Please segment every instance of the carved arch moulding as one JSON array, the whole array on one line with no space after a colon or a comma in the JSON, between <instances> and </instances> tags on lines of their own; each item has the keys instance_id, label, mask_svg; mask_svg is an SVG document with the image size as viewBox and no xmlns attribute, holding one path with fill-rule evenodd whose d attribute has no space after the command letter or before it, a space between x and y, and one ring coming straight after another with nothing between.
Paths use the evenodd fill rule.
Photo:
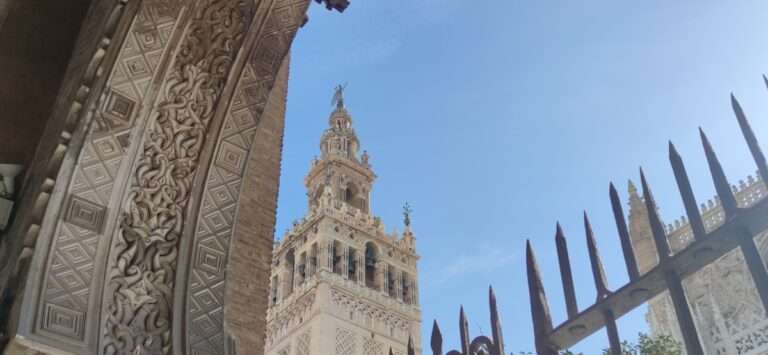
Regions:
<instances>
[{"instance_id":1,"label":"carved arch moulding","mask_svg":"<svg viewBox=\"0 0 768 355\"><path fill-rule=\"evenodd\" d=\"M244 289L228 290L226 270L231 269L230 251L238 247L240 194L256 155L269 148L257 141L264 135L262 117L296 32L304 20L309 0L114 0L128 10L113 15L120 19L113 41L101 41L112 46L99 49L99 54L113 59L98 70L104 74L104 84L87 93L90 104L80 104L83 119L77 121L73 143L45 198L48 203L34 229L32 269L18 307L17 343L39 351L84 354L230 354L229 344L242 342L236 326L230 326L224 308L231 294L248 293ZM274 173L278 176L283 123L279 121L279 140L268 143L278 147L269 159L279 161ZM257 311L247 324L265 327L266 301L261 315ZM254 289L250 295L260 297L261 289Z\"/></svg>"}]
</instances>

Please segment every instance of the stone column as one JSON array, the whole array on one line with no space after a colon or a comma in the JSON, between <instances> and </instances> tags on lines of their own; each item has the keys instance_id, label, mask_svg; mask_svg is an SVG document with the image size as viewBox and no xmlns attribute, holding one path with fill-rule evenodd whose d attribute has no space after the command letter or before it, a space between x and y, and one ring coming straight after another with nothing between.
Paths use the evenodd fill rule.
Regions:
<instances>
[{"instance_id":1,"label":"stone column","mask_svg":"<svg viewBox=\"0 0 768 355\"><path fill-rule=\"evenodd\" d=\"M343 250L343 251L341 259L341 272L342 276L344 279L348 279L349 274L348 270L349 264L348 266L349 258L348 259L349 251L349 246L345 245L342 246Z\"/></svg>"},{"instance_id":2,"label":"stone column","mask_svg":"<svg viewBox=\"0 0 768 355\"><path fill-rule=\"evenodd\" d=\"M365 286L365 252L363 248L363 251L358 255L357 260L358 258L357 265L358 263L357 272L357 281L359 285Z\"/></svg>"}]
</instances>

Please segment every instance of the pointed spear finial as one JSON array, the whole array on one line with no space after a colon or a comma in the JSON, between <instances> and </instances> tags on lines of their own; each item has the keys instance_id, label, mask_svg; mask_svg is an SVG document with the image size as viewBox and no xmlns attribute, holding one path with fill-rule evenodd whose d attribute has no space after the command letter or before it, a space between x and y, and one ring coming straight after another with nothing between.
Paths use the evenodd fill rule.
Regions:
<instances>
[{"instance_id":1,"label":"pointed spear finial","mask_svg":"<svg viewBox=\"0 0 768 355\"><path fill-rule=\"evenodd\" d=\"M409 336L407 347L407 355L415 355L415 350L412 336Z\"/></svg>"},{"instance_id":2,"label":"pointed spear finial","mask_svg":"<svg viewBox=\"0 0 768 355\"><path fill-rule=\"evenodd\" d=\"M462 304L460 308L460 319L459 321L460 335L462 354L466 355L470 354L469 351L470 342L468 326L468 321Z\"/></svg>"},{"instance_id":3,"label":"pointed spear finial","mask_svg":"<svg viewBox=\"0 0 768 355\"><path fill-rule=\"evenodd\" d=\"M766 86L767 89L768 87L768 76L767 78L765 74L762 75L764 82L764 83Z\"/></svg>"},{"instance_id":4,"label":"pointed spear finial","mask_svg":"<svg viewBox=\"0 0 768 355\"><path fill-rule=\"evenodd\" d=\"M628 193L631 195L638 195L637 189L634 183L631 179L628 179Z\"/></svg>"},{"instance_id":5,"label":"pointed spear finial","mask_svg":"<svg viewBox=\"0 0 768 355\"><path fill-rule=\"evenodd\" d=\"M613 183L609 183L609 194L615 221L619 235L625 262L630 281L634 281L639 277L639 273L636 260L632 246L620 199L617 191Z\"/></svg>"},{"instance_id":6,"label":"pointed spear finial","mask_svg":"<svg viewBox=\"0 0 768 355\"><path fill-rule=\"evenodd\" d=\"M669 158L684 205L694 237L697 239L703 238L706 234L704 225L686 170L682 159L675 147L673 143L669 140Z\"/></svg>"},{"instance_id":7,"label":"pointed spear finial","mask_svg":"<svg viewBox=\"0 0 768 355\"><path fill-rule=\"evenodd\" d=\"M597 302L606 297L611 293L608 289L604 270L600 256L595 243L592 227L587 214L585 211L583 216L587 242L588 251L594 280L597 292Z\"/></svg>"},{"instance_id":8,"label":"pointed spear finial","mask_svg":"<svg viewBox=\"0 0 768 355\"><path fill-rule=\"evenodd\" d=\"M569 257L566 240L560 224L557 221L556 228L556 235L555 237L562 284L565 298L568 317L570 319L575 317L578 313L578 308L575 294L575 290L572 273Z\"/></svg>"},{"instance_id":9,"label":"pointed spear finial","mask_svg":"<svg viewBox=\"0 0 768 355\"><path fill-rule=\"evenodd\" d=\"M526 240L526 257L527 275L529 291L529 296L531 304L531 312L534 328L534 333L536 346L536 350L539 355L556 355L557 351L552 346L549 337L553 329L552 322L545 293L534 253L529 240Z\"/></svg>"},{"instance_id":10,"label":"pointed spear finial","mask_svg":"<svg viewBox=\"0 0 768 355\"><path fill-rule=\"evenodd\" d=\"M501 323L500 318L498 314L498 310L496 296L492 286L489 286L489 300L491 315L491 322L492 338L497 354L504 354L503 337Z\"/></svg>"},{"instance_id":11,"label":"pointed spear finial","mask_svg":"<svg viewBox=\"0 0 768 355\"><path fill-rule=\"evenodd\" d=\"M644 174L642 168L640 168L641 181L646 207L648 214L649 222L656 247L660 260L667 260L670 256L670 250L663 225L658 214L658 210L651 191Z\"/></svg>"},{"instance_id":12,"label":"pointed spear finial","mask_svg":"<svg viewBox=\"0 0 768 355\"><path fill-rule=\"evenodd\" d=\"M760 147L756 137L739 102L732 93L731 96L731 100L732 106L741 130L747 144L755 162L758 168L758 172L764 181L768 181L768 164L766 163L766 159ZM766 79L765 74L762 78ZM768 81L766 83L768 86Z\"/></svg>"},{"instance_id":13,"label":"pointed spear finial","mask_svg":"<svg viewBox=\"0 0 768 355\"><path fill-rule=\"evenodd\" d=\"M699 128L700 135L709 167L717 193L724 211L726 218L733 216L736 212L738 208L737 203L723 169L714 151L710 142L702 128Z\"/></svg>"},{"instance_id":14,"label":"pointed spear finial","mask_svg":"<svg viewBox=\"0 0 768 355\"><path fill-rule=\"evenodd\" d=\"M390 346L389 351L389 355L394 355L393 352L392 348Z\"/></svg>"},{"instance_id":15,"label":"pointed spear finial","mask_svg":"<svg viewBox=\"0 0 768 355\"><path fill-rule=\"evenodd\" d=\"M432 332L431 337L431 348L434 355L442 355L442 343L443 341L441 332L438 323L434 319Z\"/></svg>"}]
</instances>

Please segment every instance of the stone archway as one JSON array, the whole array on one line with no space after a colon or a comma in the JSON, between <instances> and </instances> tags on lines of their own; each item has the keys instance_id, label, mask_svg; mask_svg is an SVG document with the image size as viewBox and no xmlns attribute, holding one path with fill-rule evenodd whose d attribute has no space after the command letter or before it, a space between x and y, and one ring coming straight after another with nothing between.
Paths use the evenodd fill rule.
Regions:
<instances>
[{"instance_id":1,"label":"stone archway","mask_svg":"<svg viewBox=\"0 0 768 355\"><path fill-rule=\"evenodd\" d=\"M20 205L17 218L0 248L2 255L14 255L14 262L2 267L0 286L19 265L33 264L16 301L12 323L13 347L84 354L142 354L231 353L233 343L248 349L262 349L264 329L281 151L290 44L303 21L310 0L143 0L95 0L88 17L95 23L77 39L80 51L98 59L96 65L70 66L69 76L91 84L85 89L74 79L61 92L44 136L64 137L40 147L21 195L30 202Z\"/></svg>"}]
</instances>

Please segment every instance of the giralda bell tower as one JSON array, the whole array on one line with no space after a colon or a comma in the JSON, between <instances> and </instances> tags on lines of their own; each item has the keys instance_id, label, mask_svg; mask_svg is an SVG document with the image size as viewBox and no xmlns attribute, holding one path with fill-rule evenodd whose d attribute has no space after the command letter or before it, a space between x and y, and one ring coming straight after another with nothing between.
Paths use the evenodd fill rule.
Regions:
<instances>
[{"instance_id":1,"label":"giralda bell tower","mask_svg":"<svg viewBox=\"0 0 768 355\"><path fill-rule=\"evenodd\" d=\"M321 157L314 160L305 180L308 202L308 213L297 221L276 246L273 258L267 330L266 355L387 355L391 347L393 354L405 355L411 338L415 354L420 354L420 310L418 301L417 260L415 238L410 225L410 207L404 207L405 224L404 233L386 233L383 222L372 213L370 206L372 188L376 177L371 168L367 152L360 153L360 143L353 128L352 118L344 106L343 87L338 87L334 99L335 109L331 113L320 143Z\"/></svg>"}]
</instances>

